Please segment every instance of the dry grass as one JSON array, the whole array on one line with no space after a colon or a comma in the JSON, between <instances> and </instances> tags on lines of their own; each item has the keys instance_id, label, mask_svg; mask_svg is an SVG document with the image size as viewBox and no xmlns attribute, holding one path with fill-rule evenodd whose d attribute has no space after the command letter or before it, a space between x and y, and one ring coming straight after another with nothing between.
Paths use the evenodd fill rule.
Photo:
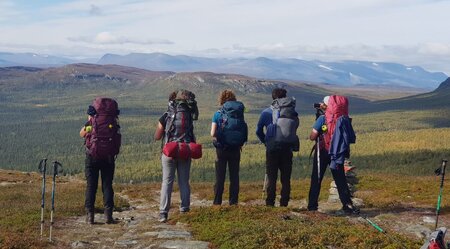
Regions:
<instances>
[{"instance_id":1,"label":"dry grass","mask_svg":"<svg viewBox=\"0 0 450 249\"><path fill-rule=\"evenodd\" d=\"M0 170L0 248L44 248L49 244L44 240L40 240L40 224L41 206L42 180L41 175L34 173ZM78 180L71 181L66 177L57 177L55 196L55 206L54 219L57 220L66 217L84 215L84 196L85 182ZM47 176L44 220L45 224L44 236L48 236L48 228L50 220L51 202L51 177ZM116 205L117 209L126 208L129 204L120 198L116 198ZM102 206L101 189L97 196L96 209L100 210Z\"/></svg>"}]
</instances>

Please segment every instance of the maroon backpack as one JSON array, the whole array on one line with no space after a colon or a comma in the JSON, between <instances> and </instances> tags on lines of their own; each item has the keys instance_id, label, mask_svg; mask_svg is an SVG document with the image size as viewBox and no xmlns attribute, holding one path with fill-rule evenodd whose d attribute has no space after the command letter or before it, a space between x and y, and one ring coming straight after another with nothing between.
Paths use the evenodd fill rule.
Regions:
<instances>
[{"instance_id":1,"label":"maroon backpack","mask_svg":"<svg viewBox=\"0 0 450 249\"><path fill-rule=\"evenodd\" d=\"M107 159L116 156L119 152L121 144L121 140L120 127L118 123L118 119L119 111L117 102L113 99L99 97L94 100L92 105L95 109L95 113L90 121L92 127L92 131L86 135L86 145L89 155L97 159Z\"/></svg>"}]
</instances>

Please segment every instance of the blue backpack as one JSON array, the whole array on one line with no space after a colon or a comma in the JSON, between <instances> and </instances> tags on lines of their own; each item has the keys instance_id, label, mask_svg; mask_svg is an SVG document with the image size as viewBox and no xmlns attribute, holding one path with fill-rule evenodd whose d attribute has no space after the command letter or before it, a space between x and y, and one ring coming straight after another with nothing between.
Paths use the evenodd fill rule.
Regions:
<instances>
[{"instance_id":1,"label":"blue backpack","mask_svg":"<svg viewBox=\"0 0 450 249\"><path fill-rule=\"evenodd\" d=\"M220 125L217 130L217 139L220 144L225 147L239 147L243 145L247 141L248 135L248 127L244 119L244 110L245 108L242 102L236 101L226 101L223 105L220 111Z\"/></svg>"}]
</instances>

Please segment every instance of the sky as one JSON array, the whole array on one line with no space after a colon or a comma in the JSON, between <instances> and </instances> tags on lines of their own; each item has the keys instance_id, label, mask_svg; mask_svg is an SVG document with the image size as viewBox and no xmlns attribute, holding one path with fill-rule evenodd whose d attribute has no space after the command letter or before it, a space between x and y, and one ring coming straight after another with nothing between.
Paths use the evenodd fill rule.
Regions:
<instances>
[{"instance_id":1,"label":"sky","mask_svg":"<svg viewBox=\"0 0 450 249\"><path fill-rule=\"evenodd\" d=\"M119 54L160 52L172 55L186 55L219 58L253 57L288 58L328 61L347 60L360 60L382 62L395 62L411 66L420 66L430 71L440 71L450 75L450 22L447 17L450 10L450 0L282 0L84 0L0 0L0 52L26 52L75 58L98 58L107 53Z\"/></svg>"}]
</instances>

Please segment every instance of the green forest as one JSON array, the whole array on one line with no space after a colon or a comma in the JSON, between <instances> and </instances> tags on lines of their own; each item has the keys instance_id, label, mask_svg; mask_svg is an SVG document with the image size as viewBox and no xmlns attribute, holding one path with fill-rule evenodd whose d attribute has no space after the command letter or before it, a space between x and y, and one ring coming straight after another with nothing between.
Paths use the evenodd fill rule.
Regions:
<instances>
[{"instance_id":1,"label":"green forest","mask_svg":"<svg viewBox=\"0 0 450 249\"><path fill-rule=\"evenodd\" d=\"M195 89L195 84L185 84L181 81L139 85L96 82L80 84L50 83L36 85L24 83L9 83L5 80L0 89L0 159L0 168L27 171L37 171L38 162L44 157L51 161L57 160L63 164L65 174L81 174L84 169L84 150L83 139L77 134L87 119L86 108L96 96L107 96L117 99L121 112L120 119L122 138L122 149L117 159L116 182L138 182L159 181L161 176L160 163L161 141L153 141L153 134L159 118L167 108L167 97L171 91L181 88L186 88L197 94L197 99L200 110L200 119L194 123L197 138L204 148L203 158L194 161L191 174L192 181L212 181L214 176L213 168L215 156L209 133L212 115L219 109L216 99L218 94L222 89L230 88L236 91L237 96L246 106L245 118L249 126L249 140L243 149L240 174L243 181L261 180L264 176L264 145L260 144L255 134L256 125L260 112L271 103L270 87L250 92L235 85L218 81L204 82ZM442 159L450 154L450 108L448 98L439 97L431 108L422 103L433 101L432 97L413 100L395 101L389 106L389 101L376 103L365 100L363 96L350 96L350 107L354 128L357 134L357 142L352 147L351 161L363 172L386 172L411 175L429 175ZM311 85L289 83L283 85L288 91L288 95L297 97L297 108L300 114L300 127L297 133L301 139L301 151L295 155L293 178L309 178L311 163L309 156L313 143L307 139L315 117L314 102L319 102L325 94L329 94L326 89Z\"/></svg>"}]
</instances>

